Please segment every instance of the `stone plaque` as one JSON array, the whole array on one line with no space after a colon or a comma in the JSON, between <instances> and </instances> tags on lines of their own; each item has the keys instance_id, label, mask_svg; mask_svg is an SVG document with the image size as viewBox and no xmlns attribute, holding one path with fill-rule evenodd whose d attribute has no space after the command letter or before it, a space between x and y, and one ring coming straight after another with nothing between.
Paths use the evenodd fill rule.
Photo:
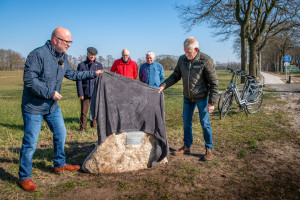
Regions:
<instances>
[{"instance_id":1,"label":"stone plaque","mask_svg":"<svg viewBox=\"0 0 300 200\"><path fill-rule=\"evenodd\" d=\"M144 132L138 131L133 131L131 132L127 132L126 139L126 145L139 145L143 143L143 140Z\"/></svg>"}]
</instances>

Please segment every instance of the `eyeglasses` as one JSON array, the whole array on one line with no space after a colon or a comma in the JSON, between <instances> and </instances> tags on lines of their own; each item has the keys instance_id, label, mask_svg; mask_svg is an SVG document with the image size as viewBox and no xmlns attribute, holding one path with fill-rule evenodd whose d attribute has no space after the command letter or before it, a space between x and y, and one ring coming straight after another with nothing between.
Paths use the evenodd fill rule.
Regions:
<instances>
[{"instance_id":1,"label":"eyeglasses","mask_svg":"<svg viewBox=\"0 0 300 200\"><path fill-rule=\"evenodd\" d=\"M69 41L62 39L58 37L55 37L58 39L65 42L67 44L72 44L73 42L74 41Z\"/></svg>"}]
</instances>

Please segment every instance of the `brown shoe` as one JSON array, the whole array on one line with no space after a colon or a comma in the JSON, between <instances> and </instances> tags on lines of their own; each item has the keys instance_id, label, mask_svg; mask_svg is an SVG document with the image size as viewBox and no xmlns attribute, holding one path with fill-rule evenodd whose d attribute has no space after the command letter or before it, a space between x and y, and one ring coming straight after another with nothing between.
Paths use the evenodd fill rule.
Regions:
<instances>
[{"instance_id":1,"label":"brown shoe","mask_svg":"<svg viewBox=\"0 0 300 200\"><path fill-rule=\"evenodd\" d=\"M80 134L85 132L87 130L83 128L81 128L78 130L78 134L79 132Z\"/></svg>"},{"instance_id":2,"label":"brown shoe","mask_svg":"<svg viewBox=\"0 0 300 200\"><path fill-rule=\"evenodd\" d=\"M204 161L210 161L214 159L214 157L211 149L207 148L206 147L206 152L203 158Z\"/></svg>"},{"instance_id":3,"label":"brown shoe","mask_svg":"<svg viewBox=\"0 0 300 200\"><path fill-rule=\"evenodd\" d=\"M54 168L54 173L56 174L60 174L60 172L64 170L71 171L76 171L80 169L80 166L78 165L74 165L74 166L66 164L62 167L58 168Z\"/></svg>"},{"instance_id":4,"label":"brown shoe","mask_svg":"<svg viewBox=\"0 0 300 200\"><path fill-rule=\"evenodd\" d=\"M19 179L18 182L21 187L26 191L31 192L37 191L38 189L38 188L34 183L30 177L29 179L25 179L23 180Z\"/></svg>"},{"instance_id":5,"label":"brown shoe","mask_svg":"<svg viewBox=\"0 0 300 200\"><path fill-rule=\"evenodd\" d=\"M190 154L190 148L189 148L185 146L182 147L178 150L171 153L173 155L179 155Z\"/></svg>"}]
</instances>

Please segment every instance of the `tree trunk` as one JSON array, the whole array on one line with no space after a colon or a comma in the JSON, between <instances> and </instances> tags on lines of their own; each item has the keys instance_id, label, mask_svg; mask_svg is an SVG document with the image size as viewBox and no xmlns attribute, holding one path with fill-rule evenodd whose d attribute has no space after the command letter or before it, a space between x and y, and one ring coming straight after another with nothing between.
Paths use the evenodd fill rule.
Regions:
<instances>
[{"instance_id":1,"label":"tree trunk","mask_svg":"<svg viewBox=\"0 0 300 200\"><path fill-rule=\"evenodd\" d=\"M261 64L261 57L259 56L261 56L259 51L256 51L257 59L257 65L256 72L257 76L260 76Z\"/></svg>"},{"instance_id":2,"label":"tree trunk","mask_svg":"<svg viewBox=\"0 0 300 200\"><path fill-rule=\"evenodd\" d=\"M256 55L257 51L256 53L255 43L253 42L249 42L249 74L253 76L257 76L256 71L257 65L256 61L257 63Z\"/></svg>"},{"instance_id":3,"label":"tree trunk","mask_svg":"<svg viewBox=\"0 0 300 200\"><path fill-rule=\"evenodd\" d=\"M244 34L246 33L241 33L241 70L246 72L247 73L248 73L247 58L248 58L247 55L247 38L245 38ZM242 77L241 79L241 83L244 83L245 81L245 77Z\"/></svg>"}]
</instances>

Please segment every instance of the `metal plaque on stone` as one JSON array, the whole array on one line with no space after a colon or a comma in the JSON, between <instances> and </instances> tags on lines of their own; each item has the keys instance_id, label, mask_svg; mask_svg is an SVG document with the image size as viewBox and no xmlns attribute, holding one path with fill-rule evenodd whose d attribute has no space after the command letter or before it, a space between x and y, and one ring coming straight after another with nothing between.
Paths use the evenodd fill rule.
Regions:
<instances>
[{"instance_id":1,"label":"metal plaque on stone","mask_svg":"<svg viewBox=\"0 0 300 200\"><path fill-rule=\"evenodd\" d=\"M127 132L126 139L126 145L139 145L143 143L143 140L144 132L140 131L133 131L131 132Z\"/></svg>"}]
</instances>

